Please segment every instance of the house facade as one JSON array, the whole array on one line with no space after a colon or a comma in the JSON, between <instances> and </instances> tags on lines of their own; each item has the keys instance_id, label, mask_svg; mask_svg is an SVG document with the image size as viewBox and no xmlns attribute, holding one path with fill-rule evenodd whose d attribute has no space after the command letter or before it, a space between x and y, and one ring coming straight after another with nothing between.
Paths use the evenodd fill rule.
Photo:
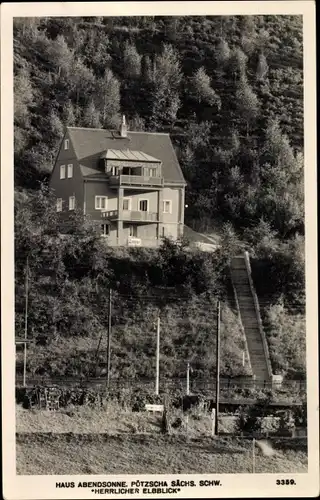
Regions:
<instances>
[{"instance_id":1,"label":"house facade","mask_svg":"<svg viewBox=\"0 0 320 500\"><path fill-rule=\"evenodd\" d=\"M99 224L102 237L106 238L110 246L158 246L164 236L175 240L183 236L185 197L185 181L168 133L128 132L124 117L119 131L71 127L67 126L50 179L50 187L54 190L57 200L57 208L62 220L67 220L73 210L80 209L86 215Z\"/></svg>"}]
</instances>

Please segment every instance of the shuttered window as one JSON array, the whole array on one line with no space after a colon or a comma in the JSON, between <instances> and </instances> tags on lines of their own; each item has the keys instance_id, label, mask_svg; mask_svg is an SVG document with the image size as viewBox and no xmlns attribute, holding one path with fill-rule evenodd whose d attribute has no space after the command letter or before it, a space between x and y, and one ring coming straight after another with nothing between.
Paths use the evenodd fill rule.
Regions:
<instances>
[{"instance_id":1,"label":"shuttered window","mask_svg":"<svg viewBox=\"0 0 320 500\"><path fill-rule=\"evenodd\" d=\"M75 198L74 196L70 196L69 199L69 210L74 210L75 208Z\"/></svg>"},{"instance_id":2,"label":"shuttered window","mask_svg":"<svg viewBox=\"0 0 320 500\"><path fill-rule=\"evenodd\" d=\"M66 175L66 169L65 165L61 165L60 168L60 179L65 179Z\"/></svg>"},{"instance_id":3,"label":"shuttered window","mask_svg":"<svg viewBox=\"0 0 320 500\"><path fill-rule=\"evenodd\" d=\"M68 164L68 168L67 173L68 178L72 178L73 176L73 164Z\"/></svg>"}]
</instances>

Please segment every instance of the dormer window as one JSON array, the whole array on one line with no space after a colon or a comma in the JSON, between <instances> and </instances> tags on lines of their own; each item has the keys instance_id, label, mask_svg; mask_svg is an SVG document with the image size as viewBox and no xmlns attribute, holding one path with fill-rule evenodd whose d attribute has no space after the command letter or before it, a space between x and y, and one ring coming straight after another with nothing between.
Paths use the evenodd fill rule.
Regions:
<instances>
[{"instance_id":1,"label":"dormer window","mask_svg":"<svg viewBox=\"0 0 320 500\"><path fill-rule=\"evenodd\" d=\"M64 149L67 150L69 149L69 139L65 139L64 144Z\"/></svg>"},{"instance_id":2,"label":"dormer window","mask_svg":"<svg viewBox=\"0 0 320 500\"><path fill-rule=\"evenodd\" d=\"M60 168L60 179L65 179L66 175L66 169L65 165L61 165Z\"/></svg>"}]
</instances>

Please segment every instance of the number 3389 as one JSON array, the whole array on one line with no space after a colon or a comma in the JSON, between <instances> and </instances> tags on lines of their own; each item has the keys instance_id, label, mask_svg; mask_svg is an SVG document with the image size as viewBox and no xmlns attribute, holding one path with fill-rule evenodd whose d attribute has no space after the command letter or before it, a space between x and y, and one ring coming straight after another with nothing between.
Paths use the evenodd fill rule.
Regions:
<instances>
[{"instance_id":1,"label":"number 3389","mask_svg":"<svg viewBox=\"0 0 320 500\"><path fill-rule=\"evenodd\" d=\"M294 479L277 479L276 482L277 485L294 485L296 484Z\"/></svg>"}]
</instances>

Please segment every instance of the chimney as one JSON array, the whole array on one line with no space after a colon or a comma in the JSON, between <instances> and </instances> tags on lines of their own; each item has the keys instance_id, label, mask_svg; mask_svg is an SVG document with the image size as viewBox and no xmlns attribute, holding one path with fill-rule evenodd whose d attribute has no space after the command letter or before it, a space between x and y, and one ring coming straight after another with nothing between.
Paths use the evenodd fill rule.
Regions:
<instances>
[{"instance_id":1,"label":"chimney","mask_svg":"<svg viewBox=\"0 0 320 500\"><path fill-rule=\"evenodd\" d=\"M120 129L120 136L123 137L127 137L127 127L126 122L125 115L123 115L122 120L121 126Z\"/></svg>"}]
</instances>

